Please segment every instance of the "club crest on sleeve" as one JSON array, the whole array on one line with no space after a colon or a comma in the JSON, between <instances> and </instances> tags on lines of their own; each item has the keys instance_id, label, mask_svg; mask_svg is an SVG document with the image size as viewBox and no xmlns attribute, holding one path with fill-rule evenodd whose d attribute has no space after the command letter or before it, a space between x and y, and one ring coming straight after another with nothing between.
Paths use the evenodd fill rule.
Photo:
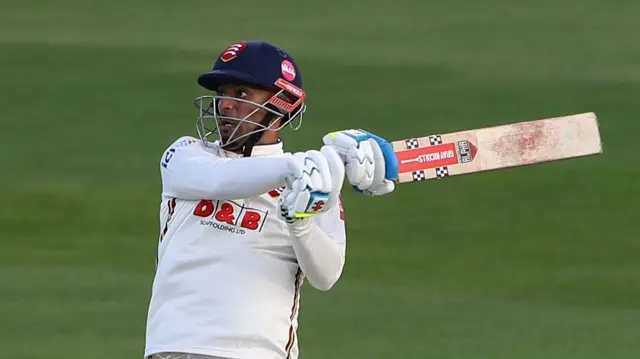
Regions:
<instances>
[{"instance_id":1,"label":"club crest on sleeve","mask_svg":"<svg viewBox=\"0 0 640 359\"><path fill-rule=\"evenodd\" d=\"M192 139L184 139L182 140L181 140L177 143L176 143L175 147L179 147L178 148L182 147L186 147L188 146L196 143L196 141Z\"/></svg>"},{"instance_id":2,"label":"club crest on sleeve","mask_svg":"<svg viewBox=\"0 0 640 359\"><path fill-rule=\"evenodd\" d=\"M280 196L284 190L285 186L282 186L282 187L269 191L268 193L272 198L276 198L280 197Z\"/></svg>"},{"instance_id":3,"label":"club crest on sleeve","mask_svg":"<svg viewBox=\"0 0 640 359\"><path fill-rule=\"evenodd\" d=\"M226 48L222 53L220 57L221 61L227 62L234 59L245 49L246 49L247 45L245 42L240 42L233 44Z\"/></svg>"}]
</instances>

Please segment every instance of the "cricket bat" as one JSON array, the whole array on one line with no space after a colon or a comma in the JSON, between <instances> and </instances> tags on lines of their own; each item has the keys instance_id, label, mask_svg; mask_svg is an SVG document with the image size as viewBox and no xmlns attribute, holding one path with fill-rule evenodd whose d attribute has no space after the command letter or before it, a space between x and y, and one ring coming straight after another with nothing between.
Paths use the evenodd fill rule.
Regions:
<instances>
[{"instance_id":1,"label":"cricket bat","mask_svg":"<svg viewBox=\"0 0 640 359\"><path fill-rule=\"evenodd\" d=\"M444 134L435 134L423 137L410 138L390 142L397 157L399 167L397 183L403 183L444 178L450 176L462 175L509 168L601 154L603 150L599 130L597 116L592 112L550 118Z\"/></svg>"}]
</instances>

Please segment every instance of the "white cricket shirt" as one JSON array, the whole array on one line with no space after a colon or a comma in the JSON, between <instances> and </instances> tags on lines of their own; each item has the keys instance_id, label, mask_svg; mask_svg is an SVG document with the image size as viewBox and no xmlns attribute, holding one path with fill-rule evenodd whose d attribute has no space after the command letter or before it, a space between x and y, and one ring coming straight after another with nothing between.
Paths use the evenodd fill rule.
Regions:
<instances>
[{"instance_id":1,"label":"white cricket shirt","mask_svg":"<svg viewBox=\"0 0 640 359\"><path fill-rule=\"evenodd\" d=\"M277 202L288 164L281 144L255 146L251 157L246 158L221 150L215 142L212 149L205 147L201 141L193 137L181 137L163 153L160 164L163 191L160 209L160 236L157 267L148 311L145 356L163 352L181 352L241 359L262 359L297 358L299 352L296 333L300 300L300 288L304 278L318 289L329 290L340 277L344 264L346 239L342 205L326 213L307 219L313 222L311 230L304 233L291 232L279 215Z\"/></svg>"}]
</instances>

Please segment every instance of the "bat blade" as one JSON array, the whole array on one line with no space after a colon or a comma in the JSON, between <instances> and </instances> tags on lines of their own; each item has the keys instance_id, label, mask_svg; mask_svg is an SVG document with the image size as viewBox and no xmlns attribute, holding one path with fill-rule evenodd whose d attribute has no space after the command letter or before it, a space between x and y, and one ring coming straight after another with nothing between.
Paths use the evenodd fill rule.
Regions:
<instances>
[{"instance_id":1,"label":"bat blade","mask_svg":"<svg viewBox=\"0 0 640 359\"><path fill-rule=\"evenodd\" d=\"M515 167L601 154L602 146L597 117L593 112L550 118L444 134L437 134L421 137L405 139L391 142L399 163L399 175L397 183L403 183L427 180Z\"/></svg>"}]
</instances>

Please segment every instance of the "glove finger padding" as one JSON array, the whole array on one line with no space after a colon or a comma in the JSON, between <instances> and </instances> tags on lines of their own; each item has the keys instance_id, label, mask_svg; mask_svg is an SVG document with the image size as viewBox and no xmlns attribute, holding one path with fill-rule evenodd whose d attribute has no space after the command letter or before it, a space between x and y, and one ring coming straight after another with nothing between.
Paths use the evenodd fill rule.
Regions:
<instances>
[{"instance_id":1,"label":"glove finger padding","mask_svg":"<svg viewBox=\"0 0 640 359\"><path fill-rule=\"evenodd\" d=\"M371 144L375 164L374 177L371 186L364 192L369 195L373 195L377 196L387 194L393 192L395 189L395 184L393 181L386 179L385 173L386 171L386 165L384 155L381 148L378 143L378 142L373 139L366 140Z\"/></svg>"},{"instance_id":2,"label":"glove finger padding","mask_svg":"<svg viewBox=\"0 0 640 359\"><path fill-rule=\"evenodd\" d=\"M286 186L280 196L279 202L280 216L282 218L289 224L293 224L303 219L295 217L296 210L295 206L297 202L296 199L298 192L293 190L291 186Z\"/></svg>"},{"instance_id":3,"label":"glove finger padding","mask_svg":"<svg viewBox=\"0 0 640 359\"><path fill-rule=\"evenodd\" d=\"M303 186L303 184L298 183L298 188L294 189L290 198L289 205L290 216L298 217L300 213L304 213L306 211L308 203L311 201L311 192L307 190L303 190L297 189Z\"/></svg>"},{"instance_id":4,"label":"glove finger padding","mask_svg":"<svg viewBox=\"0 0 640 359\"><path fill-rule=\"evenodd\" d=\"M372 194L376 196L378 196L388 194L394 191L395 189L395 182L389 180L385 180L385 182L380 186L372 190Z\"/></svg>"},{"instance_id":5,"label":"glove finger padding","mask_svg":"<svg viewBox=\"0 0 640 359\"><path fill-rule=\"evenodd\" d=\"M369 139L365 141L370 145L373 155L374 169L374 175L371 182L369 187L376 188L382 185L385 179L385 159L382 151L378 143L373 139Z\"/></svg>"},{"instance_id":6,"label":"glove finger padding","mask_svg":"<svg viewBox=\"0 0 640 359\"><path fill-rule=\"evenodd\" d=\"M346 164L346 176L350 184L360 190L365 190L369 188L373 182L374 166L373 152L370 143L366 141L362 141L358 142L354 137L342 132L334 132L323 137L323 143L333 148L338 154L342 162Z\"/></svg>"},{"instance_id":7,"label":"glove finger padding","mask_svg":"<svg viewBox=\"0 0 640 359\"><path fill-rule=\"evenodd\" d=\"M343 163L346 163L351 149L358 146L358 142L352 137L346 134L339 132L335 132L327 134L323 137L323 141L324 145L331 146L336 151L340 158Z\"/></svg>"},{"instance_id":8,"label":"glove finger padding","mask_svg":"<svg viewBox=\"0 0 640 359\"><path fill-rule=\"evenodd\" d=\"M331 176L329 164L327 160L323 154L319 151L315 150L310 150L306 152L307 156L313 163L310 177L312 185L312 191L316 191L328 193L331 191ZM305 161L308 163L308 160Z\"/></svg>"},{"instance_id":9,"label":"glove finger padding","mask_svg":"<svg viewBox=\"0 0 640 359\"><path fill-rule=\"evenodd\" d=\"M320 150L327 160L330 172L332 189L329 195L327 206L327 211L337 205L345 177L345 168L341 158L340 157L333 147L325 145Z\"/></svg>"},{"instance_id":10,"label":"glove finger padding","mask_svg":"<svg viewBox=\"0 0 640 359\"><path fill-rule=\"evenodd\" d=\"M331 169L327 160L321 152L316 150L311 150L306 152L294 154L294 159L291 164L289 177L287 176L286 186L280 200L281 211L283 216L301 218L311 216L326 211L325 208L328 201L329 194L332 190L332 184Z\"/></svg>"},{"instance_id":11,"label":"glove finger padding","mask_svg":"<svg viewBox=\"0 0 640 359\"><path fill-rule=\"evenodd\" d=\"M311 193L306 189L312 185L310 177L308 173L310 169L306 166L302 166L301 172L291 180L287 182L287 184L281 195L281 205L286 208L286 211L289 217L294 217L297 212L304 212L308 203L311 198ZM313 169L310 171L317 171Z\"/></svg>"},{"instance_id":12,"label":"glove finger padding","mask_svg":"<svg viewBox=\"0 0 640 359\"><path fill-rule=\"evenodd\" d=\"M288 173L285 177L286 182L287 186L291 186L295 180L301 178L304 174L305 169L304 162L305 157L304 153L296 153L292 154L292 160L288 162L289 166Z\"/></svg>"},{"instance_id":13,"label":"glove finger padding","mask_svg":"<svg viewBox=\"0 0 640 359\"><path fill-rule=\"evenodd\" d=\"M350 184L356 187L360 190L366 190L371 186L374 180L374 171L375 167L374 160L374 153L368 140L358 143L358 147L352 147L349 153L349 158L347 161L346 172Z\"/></svg>"}]
</instances>

